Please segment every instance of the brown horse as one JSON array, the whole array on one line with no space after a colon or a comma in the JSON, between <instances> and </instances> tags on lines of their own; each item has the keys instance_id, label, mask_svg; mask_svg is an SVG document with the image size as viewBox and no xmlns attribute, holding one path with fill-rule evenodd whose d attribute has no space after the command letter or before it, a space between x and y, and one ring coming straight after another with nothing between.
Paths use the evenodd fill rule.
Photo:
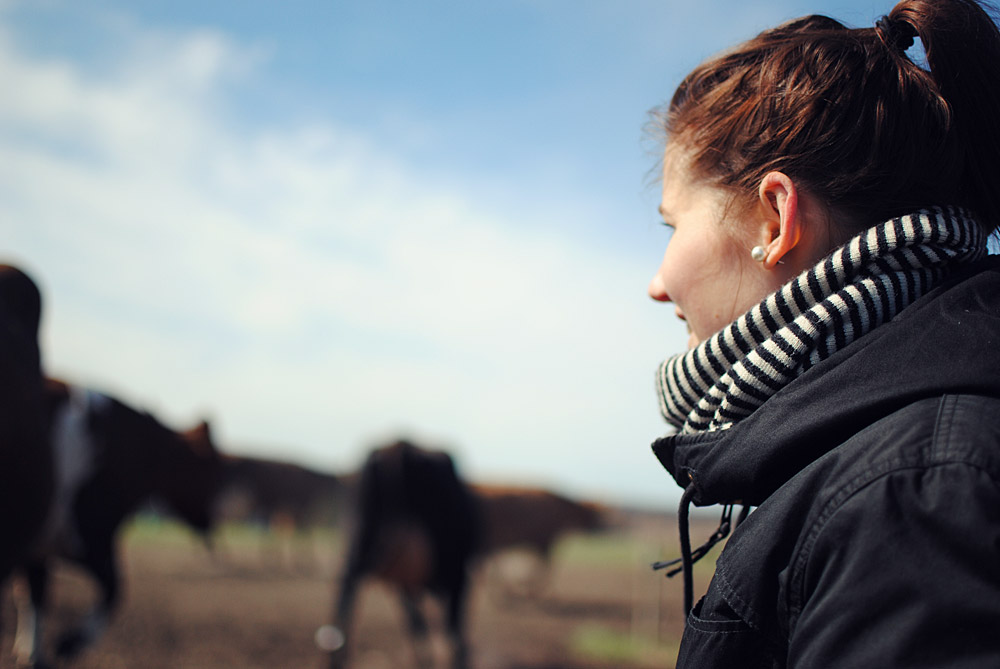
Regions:
<instances>
[{"instance_id":1,"label":"brown horse","mask_svg":"<svg viewBox=\"0 0 1000 669\"><path fill-rule=\"evenodd\" d=\"M4 582L39 532L46 515L52 487L51 455L46 436L40 357L37 335L41 312L41 295L35 283L22 271L9 265L0 265L0 586Z\"/></svg>"},{"instance_id":2,"label":"brown horse","mask_svg":"<svg viewBox=\"0 0 1000 669\"><path fill-rule=\"evenodd\" d=\"M345 663L354 601L357 588L363 576L374 576L398 588L406 611L421 666L431 665L424 643L429 630L419 604L419 597L428 592L441 597L445 606L448 630L453 646L452 666L456 669L467 667L467 650L464 636L463 623L469 564L476 542L477 515L475 505L467 488L457 475L452 459L447 453L421 449L405 440L372 452L362 468L358 493L357 518L332 626L321 628L316 639L325 650L331 651L331 667L341 667Z\"/></svg>"},{"instance_id":3,"label":"brown horse","mask_svg":"<svg viewBox=\"0 0 1000 669\"><path fill-rule=\"evenodd\" d=\"M482 527L478 552L484 558L508 549L525 548L536 556L541 567L516 588L530 594L538 594L550 572L553 545L563 536L571 532L589 532L601 529L606 525L606 512L596 504L572 500L544 489L528 487L474 484L471 489L479 504L482 517Z\"/></svg>"},{"instance_id":4,"label":"brown horse","mask_svg":"<svg viewBox=\"0 0 1000 669\"><path fill-rule=\"evenodd\" d=\"M170 509L206 538L212 524L212 504L219 484L220 468L218 455L205 422L183 434L170 430L153 417L105 395L50 380L46 386L56 483L50 512L39 541L23 566L30 592L30 603L21 602L15 648L21 662L42 667L47 656L41 645L48 575L53 557L75 561L98 582L99 599L80 624L62 634L55 650L59 658L71 658L93 642L103 631L119 603L119 575L116 540L120 524L144 502L161 499Z\"/></svg>"}]
</instances>

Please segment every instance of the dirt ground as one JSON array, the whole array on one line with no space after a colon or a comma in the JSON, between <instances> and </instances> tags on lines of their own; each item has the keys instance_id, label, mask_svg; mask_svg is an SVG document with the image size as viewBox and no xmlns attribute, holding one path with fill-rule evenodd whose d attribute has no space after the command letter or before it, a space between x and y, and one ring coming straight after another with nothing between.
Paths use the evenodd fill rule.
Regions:
<instances>
[{"instance_id":1,"label":"dirt ground","mask_svg":"<svg viewBox=\"0 0 1000 669\"><path fill-rule=\"evenodd\" d=\"M328 622L342 548L333 532L288 541L260 534L222 537L212 554L180 528L135 525L130 528L122 543L126 599L119 614L103 638L72 666L78 669L130 669L323 667L325 658L313 642L317 627ZM476 568L469 606L468 627L472 669L571 669L672 667L680 631L681 583L650 572L650 561L677 553L673 520L663 517L605 536L568 538L558 545L549 584L534 597L513 594L503 585L529 562L525 556L512 555ZM355 622L353 668L394 669L414 666L413 652L406 636L402 610L391 591L374 581L361 589ZM87 578L72 568L60 568L53 585L52 633L85 609L95 593ZM4 625L0 666L12 667L13 607L9 585L0 602ZM431 645L439 666L447 666L448 648L442 636L434 635ZM704 590L712 565L698 565L696 589ZM440 629L440 610L429 601L432 628ZM692 532L694 539L711 531L698 526Z\"/></svg>"}]
</instances>

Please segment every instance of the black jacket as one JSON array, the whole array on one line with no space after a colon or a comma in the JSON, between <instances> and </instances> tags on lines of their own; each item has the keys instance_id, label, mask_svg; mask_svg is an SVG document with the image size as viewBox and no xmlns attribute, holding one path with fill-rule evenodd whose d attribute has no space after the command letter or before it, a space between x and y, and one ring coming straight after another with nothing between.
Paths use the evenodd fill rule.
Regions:
<instances>
[{"instance_id":1,"label":"black jacket","mask_svg":"<svg viewBox=\"0 0 1000 669\"><path fill-rule=\"evenodd\" d=\"M1000 258L990 258L917 300L900 315L806 372L729 430L705 434L665 437L652 445L657 456L682 487L692 486L694 504L742 503L757 507L733 534L719 558L708 592L689 615L677 667L798 667L803 668L1000 667Z\"/></svg>"}]
</instances>

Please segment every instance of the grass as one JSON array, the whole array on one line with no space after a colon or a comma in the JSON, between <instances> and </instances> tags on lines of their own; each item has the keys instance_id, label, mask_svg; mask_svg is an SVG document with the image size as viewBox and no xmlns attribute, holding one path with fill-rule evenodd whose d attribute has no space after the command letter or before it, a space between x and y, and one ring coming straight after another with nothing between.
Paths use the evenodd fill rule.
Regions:
<instances>
[{"instance_id":1,"label":"grass","mask_svg":"<svg viewBox=\"0 0 1000 669\"><path fill-rule=\"evenodd\" d=\"M555 559L575 564L586 565L626 566L635 563L637 556L649 553L650 547L638 539L624 534L605 534L603 535L574 535L568 536L559 542L556 548Z\"/></svg>"},{"instance_id":2,"label":"grass","mask_svg":"<svg viewBox=\"0 0 1000 669\"><path fill-rule=\"evenodd\" d=\"M135 542L145 544L170 545L180 545L199 541L199 536L186 525L171 518L154 513L138 513L122 527L122 537L129 543Z\"/></svg>"},{"instance_id":3,"label":"grass","mask_svg":"<svg viewBox=\"0 0 1000 669\"><path fill-rule=\"evenodd\" d=\"M262 526L245 523L227 523L218 528L215 532L216 540L234 548L258 546L262 541L274 540L275 534ZM292 535L291 540L294 545L302 544L307 547L317 543L334 547L340 547L343 539L341 532L335 528L315 527Z\"/></svg>"},{"instance_id":4,"label":"grass","mask_svg":"<svg viewBox=\"0 0 1000 669\"><path fill-rule=\"evenodd\" d=\"M678 650L677 643L659 644L647 639L634 639L631 635L622 633L597 625L584 625L577 629L573 635L570 646L573 653L588 660L617 665L626 665L636 667L657 667L667 669L674 666Z\"/></svg>"},{"instance_id":5,"label":"grass","mask_svg":"<svg viewBox=\"0 0 1000 669\"><path fill-rule=\"evenodd\" d=\"M200 540L197 534L187 525L170 517L152 513L141 513L134 516L123 528L123 536L127 541L144 544L177 545ZM228 546L239 547L255 546L263 540L272 536L266 528L246 523L226 523L216 528L212 534L216 542L225 542ZM341 540L341 533L333 528L314 528L305 533L296 535L295 540L306 538L310 541L322 541L337 546Z\"/></svg>"},{"instance_id":6,"label":"grass","mask_svg":"<svg viewBox=\"0 0 1000 669\"><path fill-rule=\"evenodd\" d=\"M571 535L560 541L556 546L555 559L573 564L592 566L607 566L620 567L640 563L647 564L655 561L679 557L679 542L671 542L669 536L663 541L654 542L626 534L606 535ZM725 542L723 541L712 549L695 567L696 571L711 574L715 568L715 562Z\"/></svg>"},{"instance_id":7,"label":"grass","mask_svg":"<svg viewBox=\"0 0 1000 669\"><path fill-rule=\"evenodd\" d=\"M621 567L675 557L679 554L677 545L654 544L639 537L623 533L571 534L559 541L555 550L554 560L585 566ZM123 537L129 542L162 545L183 545L200 539L189 527L167 516L147 512L138 514L124 527ZM246 523L227 523L215 529L214 542L235 548L252 548L273 537L264 527ZM343 549L344 538L340 529L327 527L309 529L308 533L296 534L291 541L308 545L322 544L337 550ZM713 573L715 560L721 549L721 544L697 564L696 572ZM670 544L668 536L663 542Z\"/></svg>"}]
</instances>

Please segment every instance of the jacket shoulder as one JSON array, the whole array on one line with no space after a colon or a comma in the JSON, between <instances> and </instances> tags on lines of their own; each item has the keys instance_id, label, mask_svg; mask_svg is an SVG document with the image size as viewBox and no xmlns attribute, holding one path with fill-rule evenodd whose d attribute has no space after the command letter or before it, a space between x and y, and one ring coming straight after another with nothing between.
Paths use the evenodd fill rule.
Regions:
<instances>
[{"instance_id":1,"label":"jacket shoulder","mask_svg":"<svg viewBox=\"0 0 1000 669\"><path fill-rule=\"evenodd\" d=\"M911 661L937 657L946 666L983 666L1000 664L1000 646L982 643L980 633L1000 625L1000 445L1000 399L970 395L949 395L913 403L861 432L844 445L837 458L854 463L818 499L812 522L807 524L792 562L786 593L790 666L906 666Z\"/></svg>"}]
</instances>

